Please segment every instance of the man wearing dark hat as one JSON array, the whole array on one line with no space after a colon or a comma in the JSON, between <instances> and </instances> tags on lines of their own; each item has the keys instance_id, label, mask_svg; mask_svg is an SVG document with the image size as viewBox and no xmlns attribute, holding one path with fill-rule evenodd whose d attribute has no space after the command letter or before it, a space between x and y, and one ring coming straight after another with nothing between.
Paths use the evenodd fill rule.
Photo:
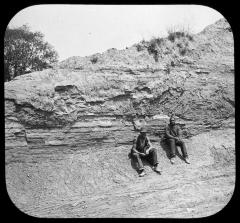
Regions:
<instances>
[{"instance_id":1,"label":"man wearing dark hat","mask_svg":"<svg viewBox=\"0 0 240 223\"><path fill-rule=\"evenodd\" d=\"M134 142L132 149L132 154L133 156L137 161L139 171L139 175L140 177L145 175L144 167L142 162L142 158L149 159L151 159L151 162L153 166L153 170L157 172L158 173L160 173L160 170L158 166L157 154L157 150L154 148L153 148L149 139L146 134L147 134L146 128L141 128L140 133L136 140Z\"/></svg>"},{"instance_id":2,"label":"man wearing dark hat","mask_svg":"<svg viewBox=\"0 0 240 223\"><path fill-rule=\"evenodd\" d=\"M186 163L190 164L190 161L189 161L187 152L185 144L181 138L180 137L180 127L175 124L175 120L174 116L171 116L170 118L170 122L166 128L165 133L166 140L170 147L170 160L173 165L175 163L176 151L176 146L180 146L182 152L183 158L184 158Z\"/></svg>"}]
</instances>

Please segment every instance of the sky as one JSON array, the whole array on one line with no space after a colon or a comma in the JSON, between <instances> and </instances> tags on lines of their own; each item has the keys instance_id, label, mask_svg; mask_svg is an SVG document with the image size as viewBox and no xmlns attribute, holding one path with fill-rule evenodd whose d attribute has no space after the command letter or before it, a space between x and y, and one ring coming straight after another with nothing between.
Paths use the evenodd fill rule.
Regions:
<instances>
[{"instance_id":1,"label":"sky","mask_svg":"<svg viewBox=\"0 0 240 223\"><path fill-rule=\"evenodd\" d=\"M206 26L211 24L224 17L217 11L209 7L198 5L34 5L21 10L10 20L8 26L12 28L21 26L25 24L29 26L31 31L41 31L44 35L44 40L50 43L59 54L59 62L72 56L88 56L95 53L101 53L111 48L123 49L143 40L149 40L153 37L165 37L168 29L180 26L190 30L193 33L197 33L203 30Z\"/></svg>"}]
</instances>

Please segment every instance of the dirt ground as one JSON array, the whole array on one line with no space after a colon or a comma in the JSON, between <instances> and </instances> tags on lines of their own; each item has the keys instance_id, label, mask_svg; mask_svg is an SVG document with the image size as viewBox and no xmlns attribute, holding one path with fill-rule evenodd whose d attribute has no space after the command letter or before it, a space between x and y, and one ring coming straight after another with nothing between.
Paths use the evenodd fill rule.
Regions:
<instances>
[{"instance_id":1,"label":"dirt ground","mask_svg":"<svg viewBox=\"0 0 240 223\"><path fill-rule=\"evenodd\" d=\"M6 179L8 192L11 199L19 209L29 215L38 217L77 218L89 217L98 218L106 217L155 218L192 218L208 216L216 213L222 209L230 200L234 190L235 180L235 129L230 128L223 130L213 130L190 138L185 140L190 158L191 164L186 164L179 155L175 164L170 164L167 154L167 149L164 145L160 146L158 142L153 144L158 150L158 155L162 171L161 175L154 172L149 164L145 163L147 175L142 178L138 176L133 160L129 158L130 146L123 146L104 150L78 151L74 154L65 154L64 160L49 160L33 163L11 163L6 166Z\"/></svg>"}]
</instances>

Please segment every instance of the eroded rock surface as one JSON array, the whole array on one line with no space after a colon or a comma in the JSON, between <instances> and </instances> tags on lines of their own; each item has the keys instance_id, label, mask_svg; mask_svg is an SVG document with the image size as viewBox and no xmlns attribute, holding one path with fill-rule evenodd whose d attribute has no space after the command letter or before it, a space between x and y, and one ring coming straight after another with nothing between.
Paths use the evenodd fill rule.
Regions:
<instances>
[{"instance_id":1,"label":"eroded rock surface","mask_svg":"<svg viewBox=\"0 0 240 223\"><path fill-rule=\"evenodd\" d=\"M140 43L123 50L111 49L101 54L97 54L90 57L71 57L54 68L23 75L10 82L5 83L5 138L6 180L9 196L18 208L32 215L42 217L195 217L213 214L225 206L233 193L235 178L235 131L234 66L232 33L228 23L223 19L208 27L200 33L193 36L193 40L189 40L186 54L180 54L181 39L174 42L164 38L158 61L148 52L147 43ZM139 179L128 155L134 138L142 125L146 125L151 139L158 151L163 174L159 176L152 172L149 166L147 178ZM182 128L192 161L192 165L187 165L180 160L172 167L167 157L167 150L160 142L162 130L168 122L168 118L174 112Z\"/></svg>"}]
</instances>

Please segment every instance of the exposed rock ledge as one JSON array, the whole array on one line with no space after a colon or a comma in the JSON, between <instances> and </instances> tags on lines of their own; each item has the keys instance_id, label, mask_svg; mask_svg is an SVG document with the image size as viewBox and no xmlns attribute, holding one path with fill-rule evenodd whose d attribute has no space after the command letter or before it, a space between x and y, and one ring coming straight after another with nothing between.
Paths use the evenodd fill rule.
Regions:
<instances>
[{"instance_id":1,"label":"exposed rock ledge","mask_svg":"<svg viewBox=\"0 0 240 223\"><path fill-rule=\"evenodd\" d=\"M70 58L55 68L20 76L5 84L5 140L6 182L9 195L18 208L32 215L42 217L153 217L199 217L215 213L225 206L233 194L235 178L235 134L234 64L233 57L233 39L227 21L219 21L194 37L194 42L190 43L190 50L186 56L161 55L161 59L157 64L144 47L141 52L134 46L122 51L110 50L98 56L99 62L92 65L89 58ZM136 171L132 167L128 155L133 139L142 125L146 125L151 139L159 154L163 174L158 178L148 167L148 176L142 180L138 178ZM173 112L177 117L177 122L181 125L192 162L191 166L186 167L180 159L175 166L170 166L166 153L167 149L160 142L161 131ZM155 208L151 207L144 202L151 201ZM169 68L169 61L174 65Z\"/></svg>"}]
</instances>

